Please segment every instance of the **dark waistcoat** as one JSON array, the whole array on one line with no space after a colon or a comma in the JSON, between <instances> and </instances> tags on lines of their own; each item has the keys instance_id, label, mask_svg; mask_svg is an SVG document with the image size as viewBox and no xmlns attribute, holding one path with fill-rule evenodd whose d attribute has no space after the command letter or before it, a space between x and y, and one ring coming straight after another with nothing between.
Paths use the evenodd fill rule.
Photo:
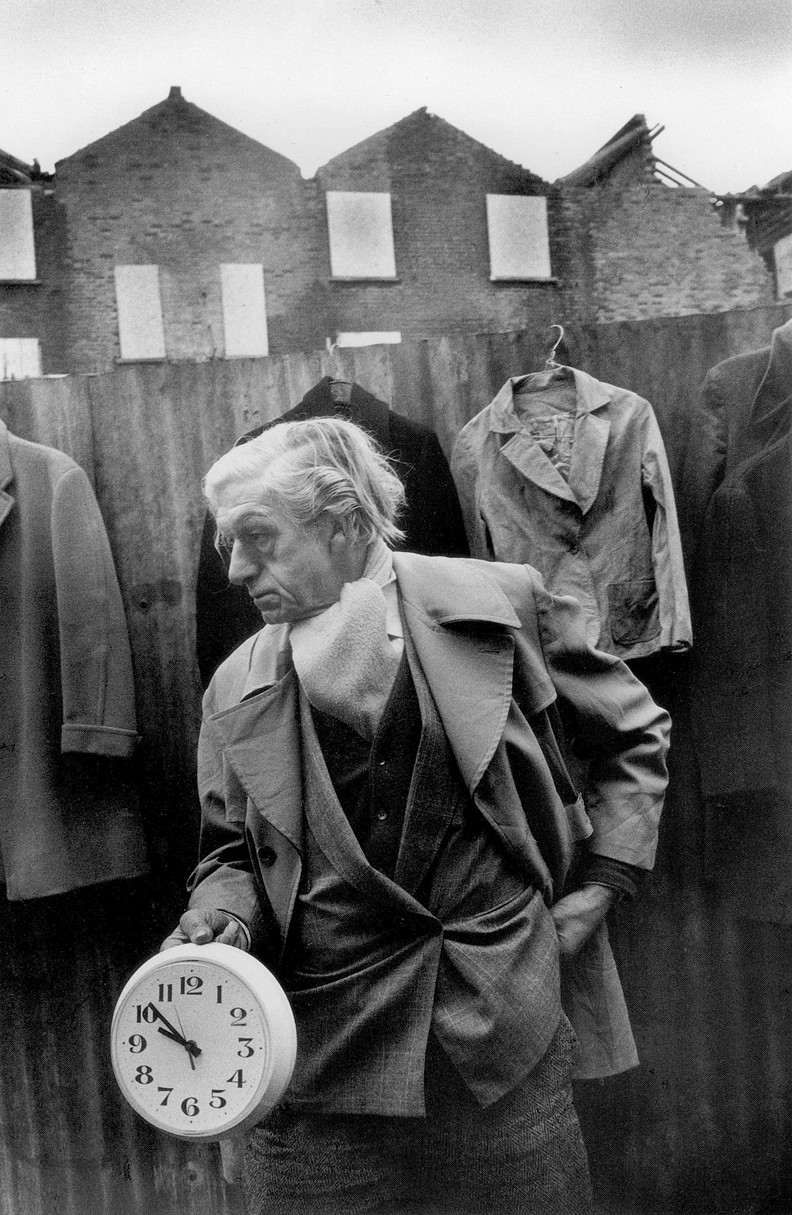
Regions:
<instances>
[{"instance_id":1,"label":"dark waistcoat","mask_svg":"<svg viewBox=\"0 0 792 1215\"><path fill-rule=\"evenodd\" d=\"M282 979L290 995L298 1030L298 1059L287 1101L327 1111L421 1116L424 1111L424 1064L430 1032L478 1102L484 1106L504 1094L527 1074L543 1055L560 1016L556 935L541 895L527 884L466 792L422 673L413 656L404 661L365 765L359 746L342 746L343 730L314 715L301 694L305 831L303 877L292 919Z\"/></svg>"}]
</instances>

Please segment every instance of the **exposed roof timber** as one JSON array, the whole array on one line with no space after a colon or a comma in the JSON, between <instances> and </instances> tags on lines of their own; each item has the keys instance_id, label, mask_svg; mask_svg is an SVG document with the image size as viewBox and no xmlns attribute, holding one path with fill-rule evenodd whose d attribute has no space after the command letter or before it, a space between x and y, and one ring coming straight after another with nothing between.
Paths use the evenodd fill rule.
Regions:
<instances>
[{"instance_id":1,"label":"exposed roof timber","mask_svg":"<svg viewBox=\"0 0 792 1215\"><path fill-rule=\"evenodd\" d=\"M678 178L684 179L684 181L697 188L704 189L708 189L687 174L671 165L655 155L654 159L656 167L661 166L670 172L665 172L661 169L656 169L656 171L671 180Z\"/></svg>"},{"instance_id":2,"label":"exposed roof timber","mask_svg":"<svg viewBox=\"0 0 792 1215\"><path fill-rule=\"evenodd\" d=\"M638 113L631 119L605 144L579 168L559 179L559 184L570 186L592 186L603 180L622 159L635 149L644 146L648 155L651 155L651 143L666 128L662 125L658 124L650 130L643 115Z\"/></svg>"}]
</instances>

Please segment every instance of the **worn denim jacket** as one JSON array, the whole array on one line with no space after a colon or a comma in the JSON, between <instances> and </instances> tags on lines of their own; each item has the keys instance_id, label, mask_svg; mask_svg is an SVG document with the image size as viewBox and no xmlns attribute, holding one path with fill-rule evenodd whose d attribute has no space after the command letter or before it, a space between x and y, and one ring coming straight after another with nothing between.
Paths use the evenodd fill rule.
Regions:
<instances>
[{"instance_id":1,"label":"worn denim jacket","mask_svg":"<svg viewBox=\"0 0 792 1215\"><path fill-rule=\"evenodd\" d=\"M550 592L577 597L586 612L591 643L624 659L640 658L662 649L687 649L693 641L677 514L665 448L652 406L634 393L600 382L582 371L563 368L552 378L543 373L509 379L489 406L465 425L455 444L451 463L473 556L529 564L539 569ZM571 376L577 398L568 478L562 474L519 415L514 392L524 385L543 384L543 399L567 392Z\"/></svg>"}]
</instances>

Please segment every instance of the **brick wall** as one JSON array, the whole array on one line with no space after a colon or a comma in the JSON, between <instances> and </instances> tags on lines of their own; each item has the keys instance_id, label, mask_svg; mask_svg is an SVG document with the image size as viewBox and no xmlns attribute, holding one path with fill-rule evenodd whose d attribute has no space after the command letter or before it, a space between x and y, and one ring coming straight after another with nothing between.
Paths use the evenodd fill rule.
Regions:
<instances>
[{"instance_id":1,"label":"brick wall","mask_svg":"<svg viewBox=\"0 0 792 1215\"><path fill-rule=\"evenodd\" d=\"M158 264L168 358L199 359L222 357L224 343L219 265L229 261L263 264L269 343L271 354L320 345L327 331L325 284L328 272L323 202L315 182L304 182L296 165L201 111L173 89L168 99L130 123L57 164L57 195L68 217L68 243L70 371L107 370L120 357L113 267L118 264Z\"/></svg>"},{"instance_id":2,"label":"brick wall","mask_svg":"<svg viewBox=\"0 0 792 1215\"><path fill-rule=\"evenodd\" d=\"M0 338L35 338L39 341L43 374L61 373L67 370L66 345L67 340L63 300L64 213L54 198L50 185L39 184L32 187L32 210L37 281L33 283L0 284Z\"/></svg>"},{"instance_id":3,"label":"brick wall","mask_svg":"<svg viewBox=\"0 0 792 1215\"><path fill-rule=\"evenodd\" d=\"M569 226L588 233L591 319L601 322L724 311L773 303L773 280L759 255L750 248L742 231L722 225L705 190L639 184L617 189L610 187L565 190Z\"/></svg>"},{"instance_id":4,"label":"brick wall","mask_svg":"<svg viewBox=\"0 0 792 1215\"><path fill-rule=\"evenodd\" d=\"M490 283L485 194L546 194L550 188L540 178L503 158L439 118L421 110L339 156L317 172L322 190L391 191L397 281L380 283L330 282L334 321L338 330L399 330L404 338L441 334L513 330L554 319L560 309L558 285L543 283ZM565 278L567 251L555 231L551 249L553 273Z\"/></svg>"}]
</instances>

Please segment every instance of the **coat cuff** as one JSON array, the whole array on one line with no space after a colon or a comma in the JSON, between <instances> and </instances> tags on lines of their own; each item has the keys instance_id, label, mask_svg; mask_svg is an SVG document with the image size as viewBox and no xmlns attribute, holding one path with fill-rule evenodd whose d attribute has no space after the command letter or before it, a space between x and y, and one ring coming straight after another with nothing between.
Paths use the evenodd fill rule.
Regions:
<instances>
[{"instance_id":1,"label":"coat cuff","mask_svg":"<svg viewBox=\"0 0 792 1215\"><path fill-rule=\"evenodd\" d=\"M127 758L132 756L140 736L134 731L119 728L75 723L66 723L62 726L61 737L61 753L84 753L116 758Z\"/></svg>"}]
</instances>

